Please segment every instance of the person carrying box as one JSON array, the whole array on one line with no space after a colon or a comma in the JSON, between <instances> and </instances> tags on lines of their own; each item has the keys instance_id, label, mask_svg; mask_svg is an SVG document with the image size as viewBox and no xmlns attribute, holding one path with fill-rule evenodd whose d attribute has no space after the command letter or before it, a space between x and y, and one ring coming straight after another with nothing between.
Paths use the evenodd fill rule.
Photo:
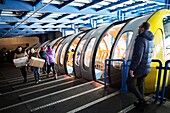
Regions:
<instances>
[{"instance_id":1,"label":"person carrying box","mask_svg":"<svg viewBox=\"0 0 170 113\"><path fill-rule=\"evenodd\" d=\"M41 81L40 78L40 67L34 67L33 65L33 69L35 81L36 85L37 84ZM40 58L40 57L39 53L34 50L34 48L31 48L30 51L29 58L30 60L32 56L33 57Z\"/></svg>"},{"instance_id":2,"label":"person carrying box","mask_svg":"<svg viewBox=\"0 0 170 113\"><path fill-rule=\"evenodd\" d=\"M15 51L14 58L14 59L21 58L27 56L27 54L23 48L22 46L18 46ZM24 79L23 83L26 83L27 81L27 76L26 65L23 66L22 67L21 65L20 70Z\"/></svg>"}]
</instances>

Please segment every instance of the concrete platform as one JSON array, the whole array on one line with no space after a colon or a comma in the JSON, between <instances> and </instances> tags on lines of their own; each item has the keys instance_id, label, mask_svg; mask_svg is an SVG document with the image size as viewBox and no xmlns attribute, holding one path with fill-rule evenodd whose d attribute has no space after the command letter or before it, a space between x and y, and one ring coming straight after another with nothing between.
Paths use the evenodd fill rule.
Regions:
<instances>
[{"instance_id":1,"label":"concrete platform","mask_svg":"<svg viewBox=\"0 0 170 113\"><path fill-rule=\"evenodd\" d=\"M129 93L125 94L119 93L119 89L107 87L106 91L103 87L103 84L98 83L94 81L87 81L83 79L76 79L72 76L63 75L59 76L57 80L55 80L52 78L45 78L42 74L43 81L38 84L34 84L33 73L30 72L28 76L28 83L24 84L22 82L22 77L19 69L15 68L12 64L5 63L0 65L0 113L57 113L73 113L77 112L82 113L138 113L142 112L135 108L133 104L136 100L133 94ZM152 95L146 97L150 103L142 113L170 113L170 102L168 98L170 97L170 88L168 87L166 92L167 102L161 105L158 103L153 103Z\"/></svg>"}]
</instances>

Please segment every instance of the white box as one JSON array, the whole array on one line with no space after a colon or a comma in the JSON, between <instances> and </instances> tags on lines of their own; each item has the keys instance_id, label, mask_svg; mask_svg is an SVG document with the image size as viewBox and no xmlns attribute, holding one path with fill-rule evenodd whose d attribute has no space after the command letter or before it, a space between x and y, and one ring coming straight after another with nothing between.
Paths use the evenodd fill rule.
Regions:
<instances>
[{"instance_id":1,"label":"white box","mask_svg":"<svg viewBox=\"0 0 170 113\"><path fill-rule=\"evenodd\" d=\"M16 67L19 67L26 66L26 65L28 62L28 57L20 57L22 58L13 59L13 61Z\"/></svg>"}]
</instances>

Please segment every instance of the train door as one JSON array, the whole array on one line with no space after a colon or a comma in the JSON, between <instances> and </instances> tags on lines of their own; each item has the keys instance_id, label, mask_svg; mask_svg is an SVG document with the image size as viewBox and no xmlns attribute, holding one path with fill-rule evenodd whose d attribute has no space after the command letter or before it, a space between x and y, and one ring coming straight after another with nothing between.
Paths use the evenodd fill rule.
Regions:
<instances>
[{"instance_id":1,"label":"train door","mask_svg":"<svg viewBox=\"0 0 170 113\"><path fill-rule=\"evenodd\" d=\"M166 59L166 60L170 60L170 16L166 16L166 18L165 16L163 20L163 24L165 35L165 45L164 43L165 47L165 49L166 55L165 53Z\"/></svg>"},{"instance_id":2,"label":"train door","mask_svg":"<svg viewBox=\"0 0 170 113\"><path fill-rule=\"evenodd\" d=\"M82 56L81 59L80 66L81 64L80 69L80 70L82 77L88 80L94 80L95 77L94 76L95 74L93 73L95 73L93 69L94 69L94 65L92 66L93 63L95 63L93 57L95 48L98 48L96 47L97 43L96 42L98 41L100 36L101 36L101 32L102 34L105 29L106 31L106 29L109 25L105 26L103 26L98 28L89 35L85 43L81 53L82 53L81 56Z\"/></svg>"},{"instance_id":3,"label":"train door","mask_svg":"<svg viewBox=\"0 0 170 113\"><path fill-rule=\"evenodd\" d=\"M68 37L69 36L66 36L61 38L57 41L56 42L52 47L53 51L55 51L55 60L56 66L57 74L59 74L58 67L58 63L59 51L62 45L61 43L64 39Z\"/></svg>"},{"instance_id":4,"label":"train door","mask_svg":"<svg viewBox=\"0 0 170 113\"><path fill-rule=\"evenodd\" d=\"M104 62L106 58L109 58L111 48L115 40L116 35L117 35L120 30L124 26L126 21L122 22L117 22L113 24L108 25L97 28L89 37L85 44L85 46L82 51L83 55L82 54L81 65L81 73L83 78L90 80L98 80L103 78L104 68ZM117 25L118 24L120 25Z\"/></svg>"},{"instance_id":5,"label":"train door","mask_svg":"<svg viewBox=\"0 0 170 113\"><path fill-rule=\"evenodd\" d=\"M81 39L87 32L83 32L85 33L80 33L80 35L79 35L73 39L73 40L68 47L68 49L66 53L67 55L66 56L66 60L65 58L66 62L66 63L63 64L67 66L63 66L67 68L63 70L67 71L65 73L68 75L75 75L73 72L73 58L75 51L76 48L78 44Z\"/></svg>"},{"instance_id":6,"label":"train door","mask_svg":"<svg viewBox=\"0 0 170 113\"><path fill-rule=\"evenodd\" d=\"M81 33L74 34L68 37L64 40L61 42L62 46L60 46L60 49L58 55L59 53L58 62L58 70L60 74L67 74L66 71L67 71L66 68L66 62L68 58L68 55L67 54L69 50L67 49L69 48L71 43L72 43L74 39L83 33L84 32L79 32ZM71 50L70 51L71 53Z\"/></svg>"},{"instance_id":7,"label":"train door","mask_svg":"<svg viewBox=\"0 0 170 113\"><path fill-rule=\"evenodd\" d=\"M81 64L81 60L83 56L83 51L82 51L85 46L85 44L89 37L93 32L95 32L96 29L93 29L91 30L84 35L78 44L76 48L75 53L73 59L74 57L73 62L73 69L75 76L79 78L82 77L81 74L81 70L80 69L82 65Z\"/></svg>"},{"instance_id":8,"label":"train door","mask_svg":"<svg viewBox=\"0 0 170 113\"><path fill-rule=\"evenodd\" d=\"M146 16L139 17L132 20L127 23L124 27L119 33L113 46L112 47L110 58L115 59L122 59L124 60L131 59L133 48L134 43L137 35L138 33L138 26L139 26L150 17L150 15L146 15ZM111 62L109 68L109 79L110 84L114 84L117 83L119 84L115 85L114 86L118 87L116 86L120 87L121 76L122 68L122 62L117 61L115 62Z\"/></svg>"},{"instance_id":9,"label":"train door","mask_svg":"<svg viewBox=\"0 0 170 113\"><path fill-rule=\"evenodd\" d=\"M125 24L125 22L117 24L113 24L107 28L104 32L102 32L100 39L99 45L97 47L96 45L97 51L98 52L94 53L95 57L95 70L94 68L95 72L95 80L103 81L104 75L104 69L105 61L108 57L109 58L111 50L112 47L115 41L115 39L119 32Z\"/></svg>"}]
</instances>

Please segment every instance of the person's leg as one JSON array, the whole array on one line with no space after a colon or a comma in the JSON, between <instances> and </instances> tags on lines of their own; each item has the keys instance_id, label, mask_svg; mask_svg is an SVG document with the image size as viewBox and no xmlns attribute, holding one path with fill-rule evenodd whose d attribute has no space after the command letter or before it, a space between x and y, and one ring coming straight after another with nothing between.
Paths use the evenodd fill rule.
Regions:
<instances>
[{"instance_id":1,"label":"person's leg","mask_svg":"<svg viewBox=\"0 0 170 113\"><path fill-rule=\"evenodd\" d=\"M144 98L144 78L148 75L144 75L142 76L137 79L137 83L138 89L142 96L143 96L143 100L141 101L139 101L140 107L140 109L144 109L148 104Z\"/></svg>"},{"instance_id":2,"label":"person's leg","mask_svg":"<svg viewBox=\"0 0 170 113\"><path fill-rule=\"evenodd\" d=\"M137 83L138 89L142 96L144 97L144 78L147 76L145 75L143 76L142 76L138 78L137 79Z\"/></svg>"},{"instance_id":3,"label":"person's leg","mask_svg":"<svg viewBox=\"0 0 170 113\"><path fill-rule=\"evenodd\" d=\"M20 70L24 79L24 83L25 82L27 81L27 77L26 66L24 66L20 68Z\"/></svg>"},{"instance_id":4,"label":"person's leg","mask_svg":"<svg viewBox=\"0 0 170 113\"><path fill-rule=\"evenodd\" d=\"M43 74L46 74L46 60L43 67Z\"/></svg>"},{"instance_id":5,"label":"person's leg","mask_svg":"<svg viewBox=\"0 0 170 113\"><path fill-rule=\"evenodd\" d=\"M54 79L57 79L57 73L56 72L55 63L51 63L51 64L53 71Z\"/></svg>"},{"instance_id":6,"label":"person's leg","mask_svg":"<svg viewBox=\"0 0 170 113\"><path fill-rule=\"evenodd\" d=\"M127 82L127 86L129 91L135 94L135 95L138 99L140 101L144 101L143 95L141 95L141 94L137 88L136 89L135 80L137 78L129 77L128 76Z\"/></svg>"},{"instance_id":7,"label":"person's leg","mask_svg":"<svg viewBox=\"0 0 170 113\"><path fill-rule=\"evenodd\" d=\"M34 77L36 83L37 81L37 76L36 78L37 72L37 68L35 67L33 67Z\"/></svg>"},{"instance_id":8,"label":"person's leg","mask_svg":"<svg viewBox=\"0 0 170 113\"><path fill-rule=\"evenodd\" d=\"M47 65L47 77L49 77L49 75L51 68L50 70L51 66L49 65Z\"/></svg>"},{"instance_id":9,"label":"person's leg","mask_svg":"<svg viewBox=\"0 0 170 113\"><path fill-rule=\"evenodd\" d=\"M55 64L53 63L49 64L51 65L53 71L53 75L57 74L56 73Z\"/></svg>"},{"instance_id":10,"label":"person's leg","mask_svg":"<svg viewBox=\"0 0 170 113\"><path fill-rule=\"evenodd\" d=\"M37 71L38 81L40 81L40 68L38 66Z\"/></svg>"}]
</instances>

